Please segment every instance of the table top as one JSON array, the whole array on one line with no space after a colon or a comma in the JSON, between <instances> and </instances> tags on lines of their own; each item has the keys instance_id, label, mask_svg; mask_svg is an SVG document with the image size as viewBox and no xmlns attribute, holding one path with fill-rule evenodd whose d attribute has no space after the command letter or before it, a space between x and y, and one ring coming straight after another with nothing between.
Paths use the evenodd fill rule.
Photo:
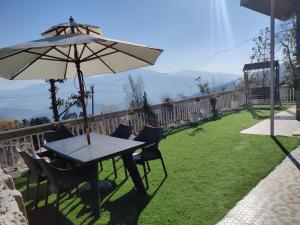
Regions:
<instances>
[{"instance_id":1,"label":"table top","mask_svg":"<svg viewBox=\"0 0 300 225\"><path fill-rule=\"evenodd\" d=\"M101 135L97 133L90 133L91 144L89 145L87 144L86 135L75 136L70 138L63 139L58 141L50 142L43 145L46 148L51 151L52 151L61 156L76 161L80 163L87 163L113 157L127 151L132 151L141 147L146 143L142 142L134 141L125 139L117 138L105 135Z\"/></svg>"}]
</instances>

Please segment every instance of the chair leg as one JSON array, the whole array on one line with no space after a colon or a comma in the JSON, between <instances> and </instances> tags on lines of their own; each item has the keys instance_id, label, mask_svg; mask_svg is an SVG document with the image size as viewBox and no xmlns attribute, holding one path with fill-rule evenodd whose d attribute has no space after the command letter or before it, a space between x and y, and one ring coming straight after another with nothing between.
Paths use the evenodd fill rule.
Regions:
<instances>
[{"instance_id":1,"label":"chair leg","mask_svg":"<svg viewBox=\"0 0 300 225\"><path fill-rule=\"evenodd\" d=\"M100 163L100 171L103 171L103 165L101 160Z\"/></svg>"},{"instance_id":2,"label":"chair leg","mask_svg":"<svg viewBox=\"0 0 300 225\"><path fill-rule=\"evenodd\" d=\"M163 158L161 156L161 160L164 172L166 177L168 176L164 162Z\"/></svg>"},{"instance_id":3,"label":"chair leg","mask_svg":"<svg viewBox=\"0 0 300 225\"><path fill-rule=\"evenodd\" d=\"M26 200L28 200L29 186L30 176L30 172L28 171L27 175L27 179L26 192L26 197L25 195Z\"/></svg>"},{"instance_id":4,"label":"chair leg","mask_svg":"<svg viewBox=\"0 0 300 225\"><path fill-rule=\"evenodd\" d=\"M143 163L143 167L145 180L146 186L146 190L148 190L148 181L146 167L145 163Z\"/></svg>"},{"instance_id":5,"label":"chair leg","mask_svg":"<svg viewBox=\"0 0 300 225\"><path fill-rule=\"evenodd\" d=\"M128 173L126 168L124 164L125 179L127 180L128 178Z\"/></svg>"},{"instance_id":6,"label":"chair leg","mask_svg":"<svg viewBox=\"0 0 300 225\"><path fill-rule=\"evenodd\" d=\"M59 208L60 193L58 190L56 197L56 225L57 223L58 225L57 221L58 222Z\"/></svg>"},{"instance_id":7,"label":"chair leg","mask_svg":"<svg viewBox=\"0 0 300 225\"><path fill-rule=\"evenodd\" d=\"M117 178L117 171L116 167L115 158L112 158L113 167L114 171L115 178Z\"/></svg>"},{"instance_id":8,"label":"chair leg","mask_svg":"<svg viewBox=\"0 0 300 225\"><path fill-rule=\"evenodd\" d=\"M39 208L38 207L38 202L39 194L40 182L38 179L36 192L35 203L35 209Z\"/></svg>"},{"instance_id":9,"label":"chair leg","mask_svg":"<svg viewBox=\"0 0 300 225\"><path fill-rule=\"evenodd\" d=\"M76 187L76 192L78 198L79 196L79 189L77 185Z\"/></svg>"},{"instance_id":10,"label":"chair leg","mask_svg":"<svg viewBox=\"0 0 300 225\"><path fill-rule=\"evenodd\" d=\"M148 161L146 161L147 166L148 170L149 173L151 171L150 166Z\"/></svg>"},{"instance_id":11,"label":"chair leg","mask_svg":"<svg viewBox=\"0 0 300 225\"><path fill-rule=\"evenodd\" d=\"M48 180L47 183L46 188L45 203L45 207L44 205L45 209L44 207L45 211L45 215L47 213L48 199L49 193Z\"/></svg>"}]
</instances>

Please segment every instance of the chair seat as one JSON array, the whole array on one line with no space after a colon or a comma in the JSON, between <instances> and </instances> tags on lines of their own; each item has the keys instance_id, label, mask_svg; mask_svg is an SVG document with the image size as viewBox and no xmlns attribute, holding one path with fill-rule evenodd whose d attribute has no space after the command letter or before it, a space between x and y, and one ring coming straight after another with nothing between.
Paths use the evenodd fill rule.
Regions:
<instances>
[{"instance_id":1,"label":"chair seat","mask_svg":"<svg viewBox=\"0 0 300 225\"><path fill-rule=\"evenodd\" d=\"M141 152L137 153L133 153L133 156L134 162L135 160L137 164L137 161L141 161Z\"/></svg>"},{"instance_id":2,"label":"chair seat","mask_svg":"<svg viewBox=\"0 0 300 225\"><path fill-rule=\"evenodd\" d=\"M159 159L161 158L159 154L156 153L158 152L149 152L145 153L144 151L143 156L142 158L142 152L138 152L140 153L134 153L133 156L134 161L138 164L141 164L145 162L146 161L154 160Z\"/></svg>"},{"instance_id":3,"label":"chair seat","mask_svg":"<svg viewBox=\"0 0 300 225\"><path fill-rule=\"evenodd\" d=\"M89 177L90 171L89 167L85 167L83 166L81 167L73 168L74 172L69 176L62 176L61 178L57 178L61 181L59 181L59 185L51 183L50 181L49 186L49 190L53 193L58 193L58 191L63 192L65 192L75 187L84 182L88 182L89 181Z\"/></svg>"}]
</instances>

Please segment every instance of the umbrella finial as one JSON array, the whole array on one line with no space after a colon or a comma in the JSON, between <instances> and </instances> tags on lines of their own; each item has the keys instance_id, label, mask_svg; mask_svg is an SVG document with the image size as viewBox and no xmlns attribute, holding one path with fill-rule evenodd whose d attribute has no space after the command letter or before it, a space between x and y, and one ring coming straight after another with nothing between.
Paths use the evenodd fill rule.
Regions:
<instances>
[{"instance_id":1,"label":"umbrella finial","mask_svg":"<svg viewBox=\"0 0 300 225\"><path fill-rule=\"evenodd\" d=\"M69 19L70 23L74 22L74 20L72 16L71 15Z\"/></svg>"}]
</instances>

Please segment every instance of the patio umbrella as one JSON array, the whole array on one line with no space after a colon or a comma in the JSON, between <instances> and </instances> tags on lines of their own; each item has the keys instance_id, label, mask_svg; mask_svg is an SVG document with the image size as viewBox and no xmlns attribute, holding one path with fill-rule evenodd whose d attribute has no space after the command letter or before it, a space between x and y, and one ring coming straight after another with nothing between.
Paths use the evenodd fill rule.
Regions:
<instances>
[{"instance_id":1,"label":"patio umbrella","mask_svg":"<svg viewBox=\"0 0 300 225\"><path fill-rule=\"evenodd\" d=\"M111 39L98 35L79 34L75 26L67 26L66 34L52 36L51 29L43 34L49 37L20 44L0 49L0 77L12 80L56 79L62 79L71 78L77 76L79 83L81 98L84 121L84 127L87 138L88 144L90 144L89 130L87 116L84 93L84 81L83 76L95 75L121 72L146 66L153 65L163 50L122 41ZM69 21L74 25L73 21Z\"/></svg>"}]
</instances>

